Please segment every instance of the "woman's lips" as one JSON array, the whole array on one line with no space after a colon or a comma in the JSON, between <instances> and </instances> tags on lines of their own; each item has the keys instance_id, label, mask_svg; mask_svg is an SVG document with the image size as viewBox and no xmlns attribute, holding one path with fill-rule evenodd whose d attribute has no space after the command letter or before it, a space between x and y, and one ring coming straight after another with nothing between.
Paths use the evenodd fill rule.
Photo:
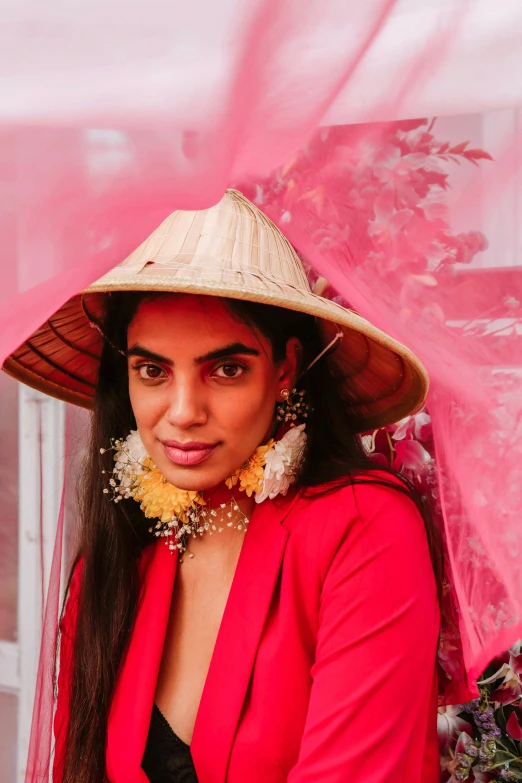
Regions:
<instances>
[{"instance_id":1,"label":"woman's lips","mask_svg":"<svg viewBox=\"0 0 522 783\"><path fill-rule=\"evenodd\" d=\"M175 464L182 466L190 466L199 465L207 459L216 448L217 444L201 443L197 442L181 443L174 441L164 441L163 444L166 456Z\"/></svg>"}]
</instances>

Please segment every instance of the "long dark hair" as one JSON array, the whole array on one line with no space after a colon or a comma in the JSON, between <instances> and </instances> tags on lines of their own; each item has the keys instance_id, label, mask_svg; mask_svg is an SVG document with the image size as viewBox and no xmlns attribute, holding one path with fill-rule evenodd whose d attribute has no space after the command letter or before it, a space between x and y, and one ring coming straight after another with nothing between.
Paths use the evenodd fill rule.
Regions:
<instances>
[{"instance_id":1,"label":"long dark hair","mask_svg":"<svg viewBox=\"0 0 522 783\"><path fill-rule=\"evenodd\" d=\"M119 666L130 639L140 595L138 557L151 540L138 504L128 501L117 504L109 502L103 492L106 481L102 471L112 471L112 453L100 453L111 437L124 437L136 426L128 394L127 359L116 349L125 350L128 327L141 301L165 295L127 292L107 296L103 332L106 338L102 352L92 422L90 453L83 477L80 514L80 536L78 556L82 558L82 569L79 610L75 640L71 692L70 716L65 746L63 783L99 783L105 779L105 754L108 714ZM423 499L404 478L398 486L395 472L371 461L363 449L354 424L346 414L346 402L341 398L336 383L320 361L302 377L301 385L306 391L313 410L307 426L309 448L299 480L302 486L318 492L328 492L340 486L366 481L387 485L411 497L423 515L440 600L443 577L443 553L441 539ZM262 304L225 300L231 313L266 337L271 344L274 362L285 357L287 341L293 336L300 340L304 354L303 366L320 352L321 346L314 318L306 314Z\"/></svg>"}]
</instances>

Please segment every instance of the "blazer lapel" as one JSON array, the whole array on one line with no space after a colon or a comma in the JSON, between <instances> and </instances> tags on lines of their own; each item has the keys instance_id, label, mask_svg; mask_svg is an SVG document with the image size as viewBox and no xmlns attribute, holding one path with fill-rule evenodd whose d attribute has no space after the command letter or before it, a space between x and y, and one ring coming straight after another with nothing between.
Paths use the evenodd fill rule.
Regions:
<instances>
[{"instance_id":1,"label":"blazer lapel","mask_svg":"<svg viewBox=\"0 0 522 783\"><path fill-rule=\"evenodd\" d=\"M178 558L170 552L163 542L159 541L146 550L140 563L143 588L142 597L130 643L116 686L109 714L106 755L108 776L111 783L145 783L148 779L141 768L141 764L146 742L165 637Z\"/></svg>"},{"instance_id":2,"label":"blazer lapel","mask_svg":"<svg viewBox=\"0 0 522 783\"><path fill-rule=\"evenodd\" d=\"M224 783L233 740L248 687L258 646L277 581L288 535L287 531L281 524L292 503L282 499L275 501L268 500L255 507L243 545L220 628L196 719L191 749L199 783Z\"/></svg>"}]
</instances>

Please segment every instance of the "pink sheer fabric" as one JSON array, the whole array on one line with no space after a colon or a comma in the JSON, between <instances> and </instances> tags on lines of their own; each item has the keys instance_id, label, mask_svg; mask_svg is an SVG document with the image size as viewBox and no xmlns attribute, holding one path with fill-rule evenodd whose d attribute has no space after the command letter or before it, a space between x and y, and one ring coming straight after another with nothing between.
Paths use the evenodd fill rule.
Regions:
<instances>
[{"instance_id":1,"label":"pink sheer fabric","mask_svg":"<svg viewBox=\"0 0 522 783\"><path fill-rule=\"evenodd\" d=\"M26 781L46 781L50 779L51 766L50 761L53 744L53 727L55 692L55 666L59 664L55 657L60 606L60 590L62 563L65 498L65 482L68 472L64 473L64 488L62 493L56 537L49 581L45 613L43 618L42 645L38 669L26 774Z\"/></svg>"},{"instance_id":2,"label":"pink sheer fabric","mask_svg":"<svg viewBox=\"0 0 522 783\"><path fill-rule=\"evenodd\" d=\"M471 272L465 266L487 248L487 239L477 231L456 233L452 228L452 215L445 189L451 178L445 179L446 164L466 155L467 145L445 145L434 137L435 128L426 121L406 121L397 124L368 126L339 126L321 131L286 167L250 189L250 195L272 216L303 255L340 293L342 300L414 350L422 358L430 374L431 388L427 403L432 420L439 475L439 491L453 584L458 602L464 661L469 687L499 650L510 647L520 634L522 571L519 562L521 535L517 518L522 498L521 445L522 385L520 371L522 353L517 328L522 284L517 267L484 266ZM479 203L469 184L466 207L480 227ZM482 150L470 148L467 162L488 159ZM444 700L455 700L454 682Z\"/></svg>"},{"instance_id":3,"label":"pink sheer fabric","mask_svg":"<svg viewBox=\"0 0 522 783\"><path fill-rule=\"evenodd\" d=\"M0 361L4 358L68 298L121 260L173 209L210 207L230 184L241 188L275 220L314 270L328 279L337 296L414 350L427 365L432 382L429 400L440 476L439 491L463 644L464 684L472 684L491 657L522 636L521 428L522 398L520 208L520 88L522 10L515 0L503 4L503 15L492 0L449 0L435 4L427 0L254 0L124 3L95 0L79 11L55 0L42 7L31 0L23 5L8 4L0 10L0 179L5 209L0 222L3 250L0 296ZM53 565L27 782L46 781L52 704L50 687L61 570ZM469 114L457 122L389 121L435 114Z\"/></svg>"}]
</instances>

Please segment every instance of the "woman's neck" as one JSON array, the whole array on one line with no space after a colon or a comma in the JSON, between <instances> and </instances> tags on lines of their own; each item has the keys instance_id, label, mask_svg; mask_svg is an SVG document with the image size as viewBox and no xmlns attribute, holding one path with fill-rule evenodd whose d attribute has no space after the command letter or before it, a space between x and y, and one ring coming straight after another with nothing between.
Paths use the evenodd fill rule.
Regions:
<instances>
[{"instance_id":1,"label":"woman's neck","mask_svg":"<svg viewBox=\"0 0 522 783\"><path fill-rule=\"evenodd\" d=\"M254 496L248 497L245 493L229 488L223 483L214 488L200 492L205 501L207 512L210 516L211 523L216 529L195 538L190 537L187 543L187 549L184 555L184 560L195 556L202 565L202 559L214 560L226 557L229 552L233 558L243 540L246 530L246 525L253 512L255 504Z\"/></svg>"}]
</instances>

